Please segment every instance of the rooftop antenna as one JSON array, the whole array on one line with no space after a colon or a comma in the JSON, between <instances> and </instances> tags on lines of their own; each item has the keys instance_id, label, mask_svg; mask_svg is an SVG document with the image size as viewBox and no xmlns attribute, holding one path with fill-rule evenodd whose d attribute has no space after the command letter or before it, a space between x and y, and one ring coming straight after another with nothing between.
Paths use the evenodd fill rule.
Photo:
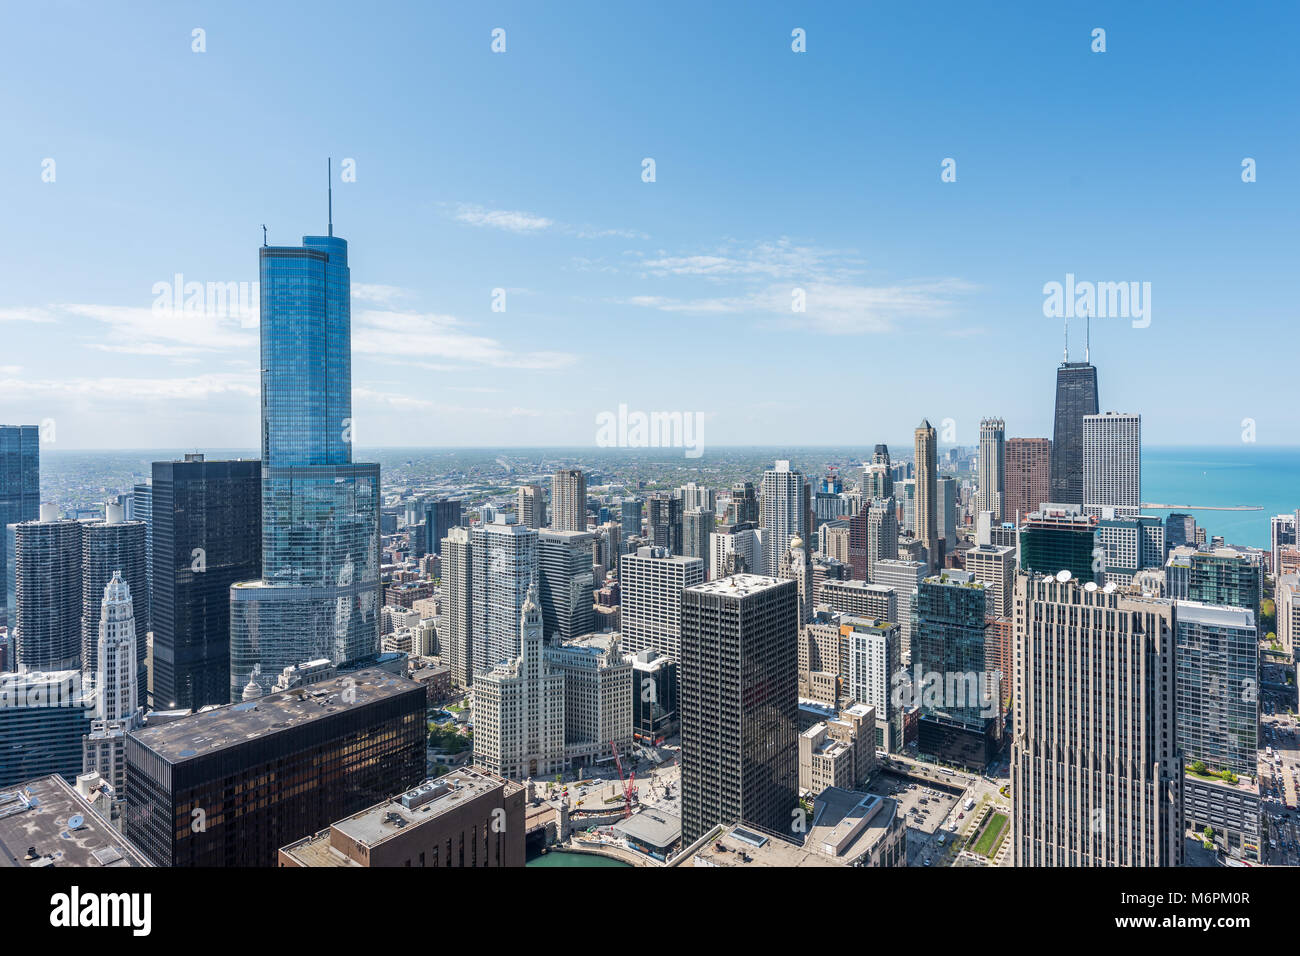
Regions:
<instances>
[{"instance_id":1,"label":"rooftop antenna","mask_svg":"<svg viewBox=\"0 0 1300 956\"><path fill-rule=\"evenodd\" d=\"M265 224L262 224L264 235L264 247L268 245L267 238L267 228Z\"/></svg>"},{"instance_id":2,"label":"rooftop antenna","mask_svg":"<svg viewBox=\"0 0 1300 956\"><path fill-rule=\"evenodd\" d=\"M1064 319L1064 364L1068 364L1069 360L1068 355L1068 314Z\"/></svg>"},{"instance_id":3,"label":"rooftop antenna","mask_svg":"<svg viewBox=\"0 0 1300 956\"><path fill-rule=\"evenodd\" d=\"M327 179L329 203L328 230L328 236L333 237L332 224L332 158L327 158Z\"/></svg>"},{"instance_id":4,"label":"rooftop antenna","mask_svg":"<svg viewBox=\"0 0 1300 956\"><path fill-rule=\"evenodd\" d=\"M1085 364L1090 364L1090 310L1086 318L1085 360Z\"/></svg>"}]
</instances>

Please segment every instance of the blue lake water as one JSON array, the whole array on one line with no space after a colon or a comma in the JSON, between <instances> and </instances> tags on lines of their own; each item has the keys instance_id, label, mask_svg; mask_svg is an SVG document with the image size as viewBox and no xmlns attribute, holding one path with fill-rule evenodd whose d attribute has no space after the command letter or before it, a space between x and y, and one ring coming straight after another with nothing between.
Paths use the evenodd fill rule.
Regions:
<instances>
[{"instance_id":1,"label":"blue lake water","mask_svg":"<svg viewBox=\"0 0 1300 956\"><path fill-rule=\"evenodd\" d=\"M1231 512L1178 509L1194 515L1198 527L1205 527L1207 538L1221 534L1227 543L1266 548L1270 545L1270 518L1277 514L1291 512L1300 507L1300 447L1263 446L1244 443L1238 446L1188 447L1143 447L1142 498L1144 502L1214 506L1263 505L1263 511ZM1144 513L1167 517L1169 510L1143 509Z\"/></svg>"}]
</instances>

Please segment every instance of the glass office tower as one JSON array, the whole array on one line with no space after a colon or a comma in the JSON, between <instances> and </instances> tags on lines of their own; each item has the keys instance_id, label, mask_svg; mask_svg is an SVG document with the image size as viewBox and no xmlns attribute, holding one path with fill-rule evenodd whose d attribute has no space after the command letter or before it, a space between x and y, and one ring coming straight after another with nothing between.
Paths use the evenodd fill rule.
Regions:
<instances>
[{"instance_id":1,"label":"glass office tower","mask_svg":"<svg viewBox=\"0 0 1300 956\"><path fill-rule=\"evenodd\" d=\"M379 521L380 498L379 465L352 463L350 356L350 281L346 241L329 235L304 237L302 246L260 248L262 402L262 579L231 587L231 701L268 692L282 668L325 656L338 664L377 652L379 644L380 566Z\"/></svg>"},{"instance_id":2,"label":"glass office tower","mask_svg":"<svg viewBox=\"0 0 1300 956\"><path fill-rule=\"evenodd\" d=\"M12 531L7 531L8 525L36 519L39 513L39 427L35 425L19 426L0 425L0 533L6 540L0 542L0 617L0 623L13 627L12 618L16 602L13 568L9 565L9 555L13 550Z\"/></svg>"},{"instance_id":3,"label":"glass office tower","mask_svg":"<svg viewBox=\"0 0 1300 956\"><path fill-rule=\"evenodd\" d=\"M1050 489L1053 503L1083 504L1083 418L1087 415L1097 415L1099 410L1098 399L1097 369L1088 362L1066 362L1061 363L1057 370L1054 431L1050 465ZM1033 503L1036 509L1040 503Z\"/></svg>"}]
</instances>

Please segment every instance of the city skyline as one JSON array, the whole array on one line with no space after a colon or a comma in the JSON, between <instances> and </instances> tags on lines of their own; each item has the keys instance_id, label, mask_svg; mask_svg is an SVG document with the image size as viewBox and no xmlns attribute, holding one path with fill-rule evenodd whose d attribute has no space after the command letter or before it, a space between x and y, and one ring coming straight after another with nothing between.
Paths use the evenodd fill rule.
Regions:
<instances>
[{"instance_id":1,"label":"city skyline","mask_svg":"<svg viewBox=\"0 0 1300 956\"><path fill-rule=\"evenodd\" d=\"M971 410L963 375L932 376L924 403L906 390L906 364L889 362L867 443L906 433L919 417L954 418L958 443L975 444L981 415L1002 416L1009 437L1051 436L1050 380L1061 353L1061 320L1045 315L1048 283L1150 282L1150 323L1099 317L1090 326L1104 411L1141 408L1152 445L1240 443L1246 418L1263 445L1300 445L1300 425L1285 413L1286 383L1267 375L1243 398L1157 387L1210 356L1224 378L1252 379L1259 339L1282 327L1291 309L1284 235L1300 191L1280 170L1297 137L1262 90L1288 86L1294 72L1278 31L1236 45L1233 25L1215 25L1220 65L1210 76L1192 69L1208 26L1202 14L1170 19L1113 5L1081 16L1035 9L1005 22L953 8L942 31L921 11L897 10L887 27L859 10L789 11L762 5L741 25L719 11L693 11L686 32L669 18L630 32L613 11L585 8L545 18L523 6L429 15L407 7L408 45L438 36L439 58L393 56L389 24L359 23L350 38L356 68L328 70L327 27L248 5L149 20L82 10L80 30L39 30L18 10L13 31L34 41L7 52L16 70L38 71L54 35L76 69L53 79L54 94L94 70L98 95L114 95L115 126L69 93L67 110L51 115L3 93L18 138L0 162L13 202L2 252L14 268L0 303L0 397L11 420L55 422L59 448L94 448L111 429L124 446L253 444L257 418L257 316L154 313L154 303L185 299L185 283L256 283L252 247L320 230L327 217L323 162L333 156L334 217L356 246L353 398L359 446L443 447L592 446L597 416L620 407L700 413L706 447L843 441L842 428L809 398L772 400L707 371L720 348L762 378L854 349L1017 373ZM302 104L305 128L288 134L254 84L266 75L314 75L330 107ZM156 136L157 117L177 115L180 103L240 104L233 137ZM437 92L439 102L394 140L386 91L393 82ZM665 43L709 91L699 116L670 105L696 88L661 66ZM979 84L940 79L906 53L923 37L932 56ZM1092 127L1125 136L1124 157L1081 131ZM557 53L584 57L582 71L540 71ZM1090 50L1094 19L1109 31L1105 54ZM725 147L711 125L714 115L734 116ZM1070 358L1081 358L1086 330L1075 320ZM1064 59L1037 91L1021 83ZM849 56L862 72L847 82L835 67ZM574 373L595 362L615 374L596 379ZM791 52L793 28L807 31L807 53ZM184 197L174 212L159 215L159 196ZM1220 132L1217 150L1200 148L1207 125ZM1258 163L1258 181L1242 182L1242 159ZM991 130L979 118L996 109L1009 119ZM507 30L505 52L491 52L494 28ZM641 180L645 158L655 159L655 182ZM794 289L806 292L806 311L792 311ZM956 181L943 182L944 160L955 159Z\"/></svg>"}]
</instances>

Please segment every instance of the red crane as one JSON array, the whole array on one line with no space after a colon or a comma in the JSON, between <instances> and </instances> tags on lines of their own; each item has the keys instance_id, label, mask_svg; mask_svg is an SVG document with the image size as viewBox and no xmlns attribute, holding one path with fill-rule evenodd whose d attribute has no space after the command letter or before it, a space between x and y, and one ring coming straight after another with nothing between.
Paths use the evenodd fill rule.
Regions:
<instances>
[{"instance_id":1,"label":"red crane","mask_svg":"<svg viewBox=\"0 0 1300 956\"><path fill-rule=\"evenodd\" d=\"M634 793L635 772L633 771L625 780L618 749L615 741L610 741L619 776L624 792L624 811L623 815L625 819L631 816L632 812L631 806Z\"/></svg>"}]
</instances>

